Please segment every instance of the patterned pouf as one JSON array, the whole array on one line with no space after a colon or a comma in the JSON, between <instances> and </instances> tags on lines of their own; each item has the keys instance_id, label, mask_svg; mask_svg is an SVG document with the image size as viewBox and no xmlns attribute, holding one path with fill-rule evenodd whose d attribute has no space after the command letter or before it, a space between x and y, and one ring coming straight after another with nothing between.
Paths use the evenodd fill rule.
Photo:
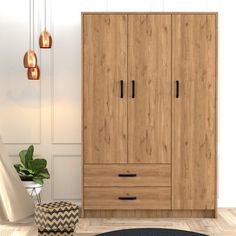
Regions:
<instances>
[{"instance_id":1,"label":"patterned pouf","mask_svg":"<svg viewBox=\"0 0 236 236\"><path fill-rule=\"evenodd\" d=\"M78 205L66 202L61 201L59 202L55 202L42 204L38 204L36 205L35 214L35 222L38 228L39 233L40 232L73 232L77 223L78 223L79 219L79 207Z\"/></svg>"}]
</instances>

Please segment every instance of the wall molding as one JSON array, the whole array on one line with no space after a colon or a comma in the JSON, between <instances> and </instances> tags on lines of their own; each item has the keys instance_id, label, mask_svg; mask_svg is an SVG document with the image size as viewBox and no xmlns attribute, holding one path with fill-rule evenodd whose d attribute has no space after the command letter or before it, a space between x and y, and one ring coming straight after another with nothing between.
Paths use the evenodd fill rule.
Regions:
<instances>
[{"instance_id":1,"label":"wall molding","mask_svg":"<svg viewBox=\"0 0 236 236\"><path fill-rule=\"evenodd\" d=\"M54 177L55 171L55 160L56 158L60 158L60 157L62 158L73 157L81 160L81 155L52 155L51 158L51 199L54 200L63 200L61 199L68 200L72 200L81 201L81 197L78 196L78 198L71 197L71 198L69 197L65 197L61 198L60 196L60 198L55 196L54 188L55 186L55 175ZM81 187L81 185L79 182L79 186ZM78 170L80 173L79 167Z\"/></svg>"},{"instance_id":2,"label":"wall molding","mask_svg":"<svg viewBox=\"0 0 236 236\"><path fill-rule=\"evenodd\" d=\"M38 130L39 138L36 142L28 141L20 142L22 141L16 142L4 142L4 144L9 145L24 145L37 144L41 144L41 140L42 134L41 129L42 131L42 120L41 122L42 110L41 108L42 106L41 102L42 98L42 90L41 79L38 81L34 81L37 82L40 84L39 87L39 99L38 97L39 104L37 109L39 109L39 126ZM35 19L37 19L34 26L34 36L35 42L33 42L36 53L38 57L38 61L40 62L40 71L41 69L41 51L39 47L35 45L38 45L38 37L40 33L41 30L40 13L39 1L36 6L36 3L35 6L37 14L35 17ZM21 79L27 79L27 72L26 70L23 78ZM22 56L22 61L24 55L17 55L19 56L17 57ZM27 37L29 36L25 35L26 38L29 38ZM36 25L37 27L37 28L35 27ZM23 68L23 63L22 66Z\"/></svg>"},{"instance_id":3,"label":"wall molding","mask_svg":"<svg viewBox=\"0 0 236 236\"><path fill-rule=\"evenodd\" d=\"M81 144L81 141L76 142L72 142L68 141L69 142L64 142L56 141L55 132L55 91L55 61L54 57L55 53L55 47L52 47L51 52L52 52L50 58L51 70L50 74L51 80L51 119L51 143L53 144L66 145L71 144L76 145ZM54 39L55 37L55 25L53 19L54 12L55 10L53 12L53 7L54 1L52 1L50 5L50 16L51 24L50 23L51 32Z\"/></svg>"}]
</instances>

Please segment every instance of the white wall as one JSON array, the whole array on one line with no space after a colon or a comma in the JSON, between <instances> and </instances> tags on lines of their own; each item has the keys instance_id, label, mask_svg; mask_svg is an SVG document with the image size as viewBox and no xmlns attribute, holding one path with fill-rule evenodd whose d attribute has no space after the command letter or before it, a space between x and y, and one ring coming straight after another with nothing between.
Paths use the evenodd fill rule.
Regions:
<instances>
[{"instance_id":1,"label":"white wall","mask_svg":"<svg viewBox=\"0 0 236 236\"><path fill-rule=\"evenodd\" d=\"M81 78L80 74L81 68L81 44L81 20L80 12L85 11L219 11L219 132L218 145L219 149L218 160L218 175L219 197L218 201L220 207L236 207L236 190L235 186L236 172L236 146L234 134L236 133L236 114L234 104L236 100L236 72L235 67L236 43L236 32L235 25L236 19L235 8L235 0L177 0L80 0L48 0L48 20L52 20L47 24L53 34L54 43L52 50L37 50L40 61L42 75L40 81L27 81L26 72L22 64L22 57L28 46L28 0L10 0L6 1L0 0L0 27L1 31L0 44L0 133L7 144L8 149L13 161L17 161L17 155L19 150L26 147L30 143L36 144L36 153L47 158L52 179L46 183L43 194L44 200L55 200L60 199L79 200L80 196L81 126ZM43 1L35 0L36 12L35 27L36 31L35 35L37 39L43 20Z\"/></svg>"}]
</instances>

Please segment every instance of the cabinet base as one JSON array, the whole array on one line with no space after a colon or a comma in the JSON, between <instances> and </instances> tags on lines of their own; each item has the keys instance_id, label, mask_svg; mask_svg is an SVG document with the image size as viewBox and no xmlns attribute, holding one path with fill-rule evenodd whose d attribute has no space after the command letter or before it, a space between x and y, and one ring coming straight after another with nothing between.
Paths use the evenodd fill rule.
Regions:
<instances>
[{"instance_id":1,"label":"cabinet base","mask_svg":"<svg viewBox=\"0 0 236 236\"><path fill-rule=\"evenodd\" d=\"M211 218L215 218L216 216L216 211L214 210L84 210L83 215L83 217L88 218L119 218L123 217L132 218L143 218L141 217L148 218L156 218L154 217L163 218Z\"/></svg>"}]
</instances>

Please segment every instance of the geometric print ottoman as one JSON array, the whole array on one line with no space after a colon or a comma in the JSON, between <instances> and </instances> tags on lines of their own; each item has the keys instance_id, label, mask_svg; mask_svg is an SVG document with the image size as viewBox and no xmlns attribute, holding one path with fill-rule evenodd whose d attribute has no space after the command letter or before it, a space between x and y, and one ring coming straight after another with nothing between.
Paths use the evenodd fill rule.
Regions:
<instances>
[{"instance_id":1,"label":"geometric print ottoman","mask_svg":"<svg viewBox=\"0 0 236 236\"><path fill-rule=\"evenodd\" d=\"M56 202L41 204L36 204L35 215L35 222L38 228L38 231L42 233L45 232L73 232L77 223L78 223L79 219L79 207L78 205L66 202L60 201L61 202Z\"/></svg>"}]
</instances>

